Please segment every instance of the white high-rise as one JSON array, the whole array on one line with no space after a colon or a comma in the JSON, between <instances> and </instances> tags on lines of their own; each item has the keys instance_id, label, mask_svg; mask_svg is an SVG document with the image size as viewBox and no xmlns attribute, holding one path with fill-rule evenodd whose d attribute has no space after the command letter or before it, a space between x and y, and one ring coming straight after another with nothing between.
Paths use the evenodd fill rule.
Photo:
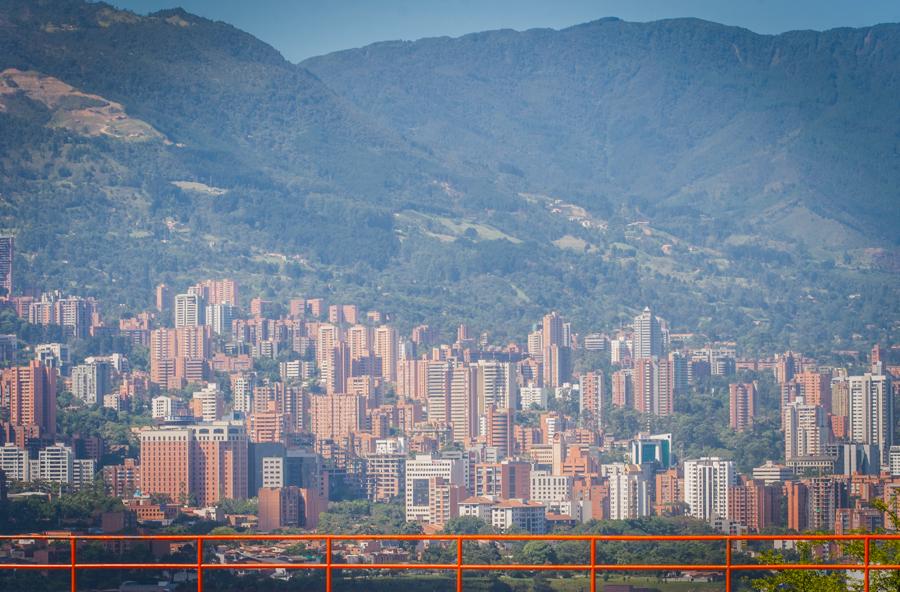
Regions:
<instances>
[{"instance_id":1,"label":"white high-rise","mask_svg":"<svg viewBox=\"0 0 900 592\"><path fill-rule=\"evenodd\" d=\"M823 454L830 432L827 427L825 411L821 406L806 404L802 398L785 405L783 412L783 418L785 438L785 460L790 461L799 457L819 456Z\"/></svg>"},{"instance_id":2,"label":"white high-rise","mask_svg":"<svg viewBox=\"0 0 900 592\"><path fill-rule=\"evenodd\" d=\"M602 475L608 478L609 492L610 519L617 520L633 519L651 515L651 494L653 486L651 473L634 464L613 463L601 465Z\"/></svg>"},{"instance_id":3,"label":"white high-rise","mask_svg":"<svg viewBox=\"0 0 900 592\"><path fill-rule=\"evenodd\" d=\"M516 380L516 373L515 366L510 363L491 360L479 360L478 365L477 391L478 399L478 414L483 415L486 409L492 406L499 409L516 408L515 396Z\"/></svg>"},{"instance_id":4,"label":"white high-rise","mask_svg":"<svg viewBox=\"0 0 900 592\"><path fill-rule=\"evenodd\" d=\"M211 326L212 330L216 335L231 336L232 326L232 321L234 318L235 307L231 304L223 303L221 304L211 304L206 306L206 323Z\"/></svg>"},{"instance_id":5,"label":"white high-rise","mask_svg":"<svg viewBox=\"0 0 900 592\"><path fill-rule=\"evenodd\" d=\"M893 403L890 380L887 376L867 373L861 376L849 376L849 429L851 442L879 445L882 465L887 465L889 452L893 442L893 426L894 422Z\"/></svg>"},{"instance_id":6,"label":"white high-rise","mask_svg":"<svg viewBox=\"0 0 900 592\"><path fill-rule=\"evenodd\" d=\"M205 387L193 394L193 399L198 402L199 408L204 422L212 422L220 420L222 418L224 403L223 395L216 383L207 383Z\"/></svg>"},{"instance_id":7,"label":"white high-rise","mask_svg":"<svg viewBox=\"0 0 900 592\"><path fill-rule=\"evenodd\" d=\"M725 518L728 514L730 488L735 482L735 471L733 462L715 457L704 457L697 460L684 461L684 501L689 506L689 515L702 520L711 521L717 518Z\"/></svg>"},{"instance_id":8,"label":"white high-rise","mask_svg":"<svg viewBox=\"0 0 900 592\"><path fill-rule=\"evenodd\" d=\"M202 312L201 307L201 297L193 293L179 294L175 296L175 327L196 326L203 324L201 317Z\"/></svg>"},{"instance_id":9,"label":"white high-rise","mask_svg":"<svg viewBox=\"0 0 900 592\"><path fill-rule=\"evenodd\" d=\"M632 352L633 359L657 357L661 356L663 352L662 341L662 334L659 321L653 314L649 307L645 307L641 314L635 317L633 325Z\"/></svg>"},{"instance_id":10,"label":"white high-rise","mask_svg":"<svg viewBox=\"0 0 900 592\"><path fill-rule=\"evenodd\" d=\"M89 405L95 405L98 401L102 401L104 396L110 392L110 364L104 361L96 361L76 366L71 370L72 386L72 394L77 398L82 400Z\"/></svg>"}]
</instances>

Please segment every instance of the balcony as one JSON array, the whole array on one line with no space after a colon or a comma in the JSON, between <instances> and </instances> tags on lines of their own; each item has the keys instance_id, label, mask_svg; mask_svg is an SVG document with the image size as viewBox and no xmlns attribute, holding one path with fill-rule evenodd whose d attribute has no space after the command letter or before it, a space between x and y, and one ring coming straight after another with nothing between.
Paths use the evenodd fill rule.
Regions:
<instances>
[{"instance_id":1,"label":"balcony","mask_svg":"<svg viewBox=\"0 0 900 592\"><path fill-rule=\"evenodd\" d=\"M871 558L877 545L900 540L900 535L876 534L838 535L707 535L685 536L591 535L369 535L282 534L105 536L83 535L20 535L1 536L0 578L20 572L39 573L70 591L97 589L87 575L116 570L123 580L134 581L136 572L167 572L173 592L187 590L208 591L216 589L216 575L229 572L238 576L256 573L284 581L303 573L304 581L297 589L333 591L367 589L366 582L396 577L396 585L412 574L431 574L429 590L485 589L483 581L475 587L476 579L490 574L496 578L517 573L546 582L541 574L568 575L567 586L548 589L583 590L628 589L609 581L626 575L643 587L653 588L640 574L655 574L660 582L704 580L705 584L690 588L665 585L664 590L747 590L749 573L757 577L780 570L811 570L833 573L849 573L869 591L873 573L900 569L900 565L878 563ZM641 557L648 545L680 545L684 544L709 546L720 560L713 563L614 563L604 556L604 547L633 545L631 556ZM474 550L493 543L501 548L536 541L545 542L544 548L567 543L577 562L565 562L532 554L542 562L508 562L509 556L495 556L500 560L482 564ZM789 546L800 542L817 545L813 563L762 563L744 550L771 545L775 542ZM861 549L862 562L840 552L829 553L841 544L852 544ZM151 586L123 585L122 590L150 590ZM291 554L282 553L284 545L290 545ZM421 554L422 547L432 548Z\"/></svg>"}]
</instances>

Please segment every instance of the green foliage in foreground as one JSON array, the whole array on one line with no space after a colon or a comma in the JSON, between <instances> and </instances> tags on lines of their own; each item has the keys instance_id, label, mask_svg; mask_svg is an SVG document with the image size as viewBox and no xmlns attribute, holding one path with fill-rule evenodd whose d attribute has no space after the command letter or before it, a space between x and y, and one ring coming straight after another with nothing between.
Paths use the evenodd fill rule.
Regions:
<instances>
[{"instance_id":1,"label":"green foliage in foreground","mask_svg":"<svg viewBox=\"0 0 900 592\"><path fill-rule=\"evenodd\" d=\"M782 570L753 581L754 588L761 592L802 592L806 591L827 592L858 592L864 589L864 583L850 580L846 571L829 572L813 570ZM761 557L761 562L774 564L795 563L818 563L822 561L818 556L827 546L808 542L798 543L799 561L788 561L782 553L775 551L766 552ZM870 564L895 565L900 564L900 540L887 540L870 543ZM868 575L871 592L895 592L900 589L900 570L873 570ZM851 541L840 544L840 548L847 557L849 562L860 564L865 562L865 545L863 541ZM900 517L882 500L876 500L871 503L878 510L886 513L895 530L900 527Z\"/></svg>"}]
</instances>

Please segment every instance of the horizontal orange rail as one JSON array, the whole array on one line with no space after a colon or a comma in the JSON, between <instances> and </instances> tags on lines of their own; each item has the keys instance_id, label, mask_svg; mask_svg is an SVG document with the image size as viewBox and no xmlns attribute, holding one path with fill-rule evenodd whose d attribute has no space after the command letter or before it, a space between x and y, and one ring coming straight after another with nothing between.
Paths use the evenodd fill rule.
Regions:
<instances>
[{"instance_id":1,"label":"horizontal orange rail","mask_svg":"<svg viewBox=\"0 0 900 592\"><path fill-rule=\"evenodd\" d=\"M0 535L0 540L28 540L69 541L71 560L67 563L45 564L0 564L0 570L70 570L71 592L77 592L77 569L162 569L197 570L197 592L202 592L204 570L271 569L300 570L321 569L325 571L326 592L332 592L332 576L335 569L360 570L454 570L456 574L456 591L462 592L464 571L573 571L590 573L590 592L596 592L596 573L603 571L712 571L725 573L726 590L731 591L732 572L752 570L825 570L862 571L864 575L864 590L869 591L869 573L876 570L900 570L900 565L872 564L869 558L872 541L900 540L900 534L810 535L666 535L658 536L636 535L324 535L310 534L294 535L62 535ZM733 564L732 559L732 543L738 541L817 541L821 542L864 541L864 563L854 564ZM464 564L463 559L463 541L526 541L581 541L590 543L590 564L537 565L519 564ZM725 563L705 565L695 564L606 564L597 562L597 543L614 541L647 542L720 542L725 544ZM439 541L455 543L457 555L455 563L402 563L360 564L336 563L332 562L334 541ZM324 563L203 563L203 547L206 541L277 541L316 541L325 543ZM196 543L197 559L195 563L84 563L77 560L77 541L182 541L186 543Z\"/></svg>"}]
</instances>

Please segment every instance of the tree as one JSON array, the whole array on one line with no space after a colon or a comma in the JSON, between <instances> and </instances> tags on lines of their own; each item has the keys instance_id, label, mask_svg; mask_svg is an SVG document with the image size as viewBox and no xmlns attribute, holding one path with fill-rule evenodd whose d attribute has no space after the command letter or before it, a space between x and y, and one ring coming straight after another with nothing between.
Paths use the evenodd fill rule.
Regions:
<instances>
[{"instance_id":1,"label":"tree","mask_svg":"<svg viewBox=\"0 0 900 592\"><path fill-rule=\"evenodd\" d=\"M753 580L753 587L761 592L783 592L812 590L826 592L837 592L858 591L864 587L860 582L848 583L847 573L843 571L830 573L810 570L780 570L774 574ZM900 563L900 540L885 540L875 544L870 544L870 564L895 565ZM895 592L900 589L900 570L873 570L868 574L871 592ZM850 541L840 545L843 553L857 563L863 563L865 559L865 541ZM799 563L810 563L817 562L815 551L821 544L808 542L798 543ZM900 528L900 516L882 500L874 500L871 505L885 514L895 529ZM785 557L781 552L769 551L761 555L761 561L765 563L780 564L786 563ZM879 533L885 532L880 528ZM895 496L892 501L897 502Z\"/></svg>"},{"instance_id":2,"label":"tree","mask_svg":"<svg viewBox=\"0 0 900 592\"><path fill-rule=\"evenodd\" d=\"M461 534L465 535L484 534L489 534L494 532L492 527L484 521L479 518L472 516L463 516L448 520L443 529L443 533L448 534Z\"/></svg>"},{"instance_id":3,"label":"tree","mask_svg":"<svg viewBox=\"0 0 900 592\"><path fill-rule=\"evenodd\" d=\"M554 564L558 562L558 558L552 545L545 541L528 541L516 555L516 563L535 565Z\"/></svg>"}]
</instances>

